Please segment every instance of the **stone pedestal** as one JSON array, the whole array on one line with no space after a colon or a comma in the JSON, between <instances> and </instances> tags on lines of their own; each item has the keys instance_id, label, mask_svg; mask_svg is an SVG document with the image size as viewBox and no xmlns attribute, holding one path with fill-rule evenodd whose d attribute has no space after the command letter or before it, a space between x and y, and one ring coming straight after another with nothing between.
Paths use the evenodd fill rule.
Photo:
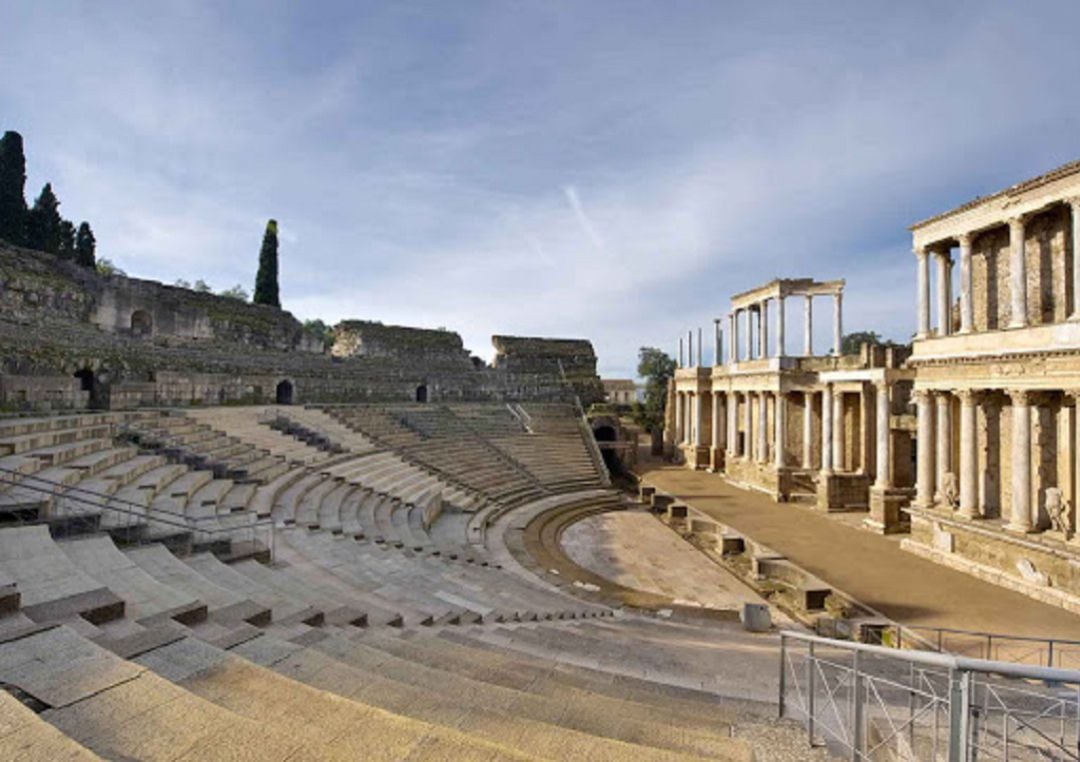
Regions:
<instances>
[{"instance_id":1,"label":"stone pedestal","mask_svg":"<svg viewBox=\"0 0 1080 762\"><path fill-rule=\"evenodd\" d=\"M878 533L883 534L905 533L910 531L910 521L906 513L901 509L910 503L910 491L893 488L883 488L874 486L869 489L869 516L863 520L864 527Z\"/></svg>"},{"instance_id":2,"label":"stone pedestal","mask_svg":"<svg viewBox=\"0 0 1080 762\"><path fill-rule=\"evenodd\" d=\"M726 455L725 448L721 447L713 447L711 454L711 464L709 470L715 473L718 473L724 471Z\"/></svg>"},{"instance_id":3,"label":"stone pedestal","mask_svg":"<svg viewBox=\"0 0 1080 762\"><path fill-rule=\"evenodd\" d=\"M868 491L870 484L870 477L860 474L834 473L821 473L818 484L817 505L819 509L832 512L866 510L868 506Z\"/></svg>"},{"instance_id":4,"label":"stone pedestal","mask_svg":"<svg viewBox=\"0 0 1080 762\"><path fill-rule=\"evenodd\" d=\"M704 470L711 468L712 458L711 448L707 446L698 446L692 445L685 448L685 455L687 464L692 468L696 470Z\"/></svg>"}]
</instances>

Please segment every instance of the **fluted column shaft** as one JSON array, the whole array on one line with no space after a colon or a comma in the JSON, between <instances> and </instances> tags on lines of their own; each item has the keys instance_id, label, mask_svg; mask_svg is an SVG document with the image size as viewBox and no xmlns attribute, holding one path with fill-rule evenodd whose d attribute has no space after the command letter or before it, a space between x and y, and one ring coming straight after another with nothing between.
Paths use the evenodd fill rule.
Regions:
<instances>
[{"instance_id":1,"label":"fluted column shaft","mask_svg":"<svg viewBox=\"0 0 1080 762\"><path fill-rule=\"evenodd\" d=\"M675 412L675 441L677 445L683 444L683 416L684 396L682 392L677 392L675 396L676 409Z\"/></svg>"},{"instance_id":2,"label":"fluted column shaft","mask_svg":"<svg viewBox=\"0 0 1080 762\"><path fill-rule=\"evenodd\" d=\"M776 343L776 349L775 356L782 358L786 355L785 346L786 337L785 334L785 301L783 295L777 298L777 320Z\"/></svg>"},{"instance_id":3,"label":"fluted column shaft","mask_svg":"<svg viewBox=\"0 0 1080 762\"><path fill-rule=\"evenodd\" d=\"M1011 489L1011 512L1007 529L1019 532L1028 532L1032 530L1031 501L1031 434L1030 413L1031 396L1027 390L1010 390L1008 393L1012 401L1011 416L1012 420Z\"/></svg>"},{"instance_id":4,"label":"fluted column shaft","mask_svg":"<svg viewBox=\"0 0 1080 762\"><path fill-rule=\"evenodd\" d=\"M720 413L720 397L719 393L712 392L711 395L711 446L714 450L719 448L721 440L721 428L720 424L722 419Z\"/></svg>"},{"instance_id":5,"label":"fluted column shaft","mask_svg":"<svg viewBox=\"0 0 1080 762\"><path fill-rule=\"evenodd\" d=\"M723 352L721 319L717 318L714 321L714 366L719 366L723 364Z\"/></svg>"},{"instance_id":6,"label":"fluted column shaft","mask_svg":"<svg viewBox=\"0 0 1080 762\"><path fill-rule=\"evenodd\" d=\"M813 402L814 394L807 391L804 395L803 426L803 443L802 466L805 470L813 468Z\"/></svg>"},{"instance_id":7,"label":"fluted column shaft","mask_svg":"<svg viewBox=\"0 0 1080 762\"><path fill-rule=\"evenodd\" d=\"M951 254L946 250L936 253L937 272L938 326L938 336L948 336L951 332L951 308L949 291L950 281L950 266Z\"/></svg>"},{"instance_id":8,"label":"fluted column shaft","mask_svg":"<svg viewBox=\"0 0 1080 762\"><path fill-rule=\"evenodd\" d=\"M915 250L917 261L917 331L916 338L922 339L927 337L930 332L930 291L929 258L928 253L923 247Z\"/></svg>"},{"instance_id":9,"label":"fluted column shaft","mask_svg":"<svg viewBox=\"0 0 1080 762\"><path fill-rule=\"evenodd\" d=\"M688 356L687 358L688 366L694 366L695 359L694 352L693 330L689 330L687 335L688 341Z\"/></svg>"},{"instance_id":10,"label":"fluted column shaft","mask_svg":"<svg viewBox=\"0 0 1080 762\"><path fill-rule=\"evenodd\" d=\"M758 396L759 401L758 412L758 455L757 460L765 463L768 459L768 432L767 417L769 393L762 392Z\"/></svg>"},{"instance_id":11,"label":"fluted column shaft","mask_svg":"<svg viewBox=\"0 0 1080 762\"><path fill-rule=\"evenodd\" d=\"M936 397L936 437L937 493L936 497L939 502L943 502L944 497L943 492L945 479L945 475L951 471L952 438L951 433L951 395L946 392L937 392Z\"/></svg>"},{"instance_id":12,"label":"fluted column shaft","mask_svg":"<svg viewBox=\"0 0 1080 762\"><path fill-rule=\"evenodd\" d=\"M738 360L738 342L739 336L737 324L737 312L733 311L729 316L729 346L728 351L730 364L735 364Z\"/></svg>"},{"instance_id":13,"label":"fluted column shaft","mask_svg":"<svg viewBox=\"0 0 1080 762\"><path fill-rule=\"evenodd\" d=\"M974 328L973 295L972 250L972 237L968 234L961 234L958 238L960 253L960 327L959 332L963 334L970 333Z\"/></svg>"},{"instance_id":14,"label":"fluted column shaft","mask_svg":"<svg viewBox=\"0 0 1080 762\"><path fill-rule=\"evenodd\" d=\"M754 440L753 431L752 402L753 398L750 392L745 394L745 403L743 427L744 427L744 445L742 454L747 460L752 460L754 451L753 446Z\"/></svg>"},{"instance_id":15,"label":"fluted column shaft","mask_svg":"<svg viewBox=\"0 0 1080 762\"><path fill-rule=\"evenodd\" d=\"M1009 219L1010 243L1010 292L1011 316L1009 327L1024 327L1028 325L1027 311L1025 233L1025 226L1023 220L1019 218Z\"/></svg>"},{"instance_id":16,"label":"fluted column shaft","mask_svg":"<svg viewBox=\"0 0 1080 762\"><path fill-rule=\"evenodd\" d=\"M734 457L737 453L737 444L738 440L737 433L737 418L739 401L737 393L732 393L728 395L726 408L727 418L727 434L726 451L729 456Z\"/></svg>"},{"instance_id":17,"label":"fluted column shaft","mask_svg":"<svg viewBox=\"0 0 1080 762\"><path fill-rule=\"evenodd\" d=\"M932 393L926 390L915 390L917 409L917 489L916 503L923 508L933 505L936 487L935 483L934 402Z\"/></svg>"},{"instance_id":18,"label":"fluted column shaft","mask_svg":"<svg viewBox=\"0 0 1080 762\"><path fill-rule=\"evenodd\" d=\"M744 351L744 359L748 360L752 359L752 335L753 311L749 309L742 310L746 315L746 331Z\"/></svg>"},{"instance_id":19,"label":"fluted column shaft","mask_svg":"<svg viewBox=\"0 0 1080 762\"><path fill-rule=\"evenodd\" d=\"M693 394L694 418L694 445L698 447L703 446L703 401L700 393Z\"/></svg>"},{"instance_id":20,"label":"fluted column shaft","mask_svg":"<svg viewBox=\"0 0 1080 762\"><path fill-rule=\"evenodd\" d=\"M763 300L760 304L759 356L761 358L765 358L769 357L768 342L769 320L768 316L769 312L769 300Z\"/></svg>"},{"instance_id":21,"label":"fluted column shaft","mask_svg":"<svg viewBox=\"0 0 1080 762\"><path fill-rule=\"evenodd\" d=\"M844 393L834 390L832 401L833 405L832 420L832 462L834 471L845 471L845 460L844 456L845 444L845 434Z\"/></svg>"},{"instance_id":22,"label":"fluted column shaft","mask_svg":"<svg viewBox=\"0 0 1080 762\"><path fill-rule=\"evenodd\" d=\"M806 295L804 309L804 348L803 355L809 357L813 355L813 299L812 295Z\"/></svg>"},{"instance_id":23,"label":"fluted column shaft","mask_svg":"<svg viewBox=\"0 0 1080 762\"><path fill-rule=\"evenodd\" d=\"M834 295L834 319L833 332L834 336L833 343L833 354L837 356L841 355L842 351L842 293L838 292Z\"/></svg>"},{"instance_id":24,"label":"fluted column shaft","mask_svg":"<svg viewBox=\"0 0 1080 762\"><path fill-rule=\"evenodd\" d=\"M786 406L786 396L782 393L775 394L775 408L774 412L775 424L775 434L774 457L775 464L777 468L783 468L785 464L786 420L787 415Z\"/></svg>"},{"instance_id":25,"label":"fluted column shaft","mask_svg":"<svg viewBox=\"0 0 1080 762\"><path fill-rule=\"evenodd\" d=\"M876 463L875 486L884 489L891 487L890 419L889 385L885 382L875 385L875 407Z\"/></svg>"},{"instance_id":26,"label":"fluted column shaft","mask_svg":"<svg viewBox=\"0 0 1080 762\"><path fill-rule=\"evenodd\" d=\"M959 481L959 515L968 518L974 518L979 514L977 480L976 393L972 390L962 390L957 392L960 402Z\"/></svg>"},{"instance_id":27,"label":"fluted column shaft","mask_svg":"<svg viewBox=\"0 0 1080 762\"><path fill-rule=\"evenodd\" d=\"M833 397L831 384L826 384L822 394L821 419L821 471L827 474L832 472L833 466L832 453Z\"/></svg>"}]
</instances>

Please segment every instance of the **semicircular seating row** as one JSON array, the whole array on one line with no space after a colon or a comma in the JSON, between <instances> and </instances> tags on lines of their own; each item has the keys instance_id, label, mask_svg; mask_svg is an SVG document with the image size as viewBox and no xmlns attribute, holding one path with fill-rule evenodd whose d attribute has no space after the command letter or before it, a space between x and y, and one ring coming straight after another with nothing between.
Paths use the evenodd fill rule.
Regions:
<instances>
[{"instance_id":1,"label":"semicircular seating row","mask_svg":"<svg viewBox=\"0 0 1080 762\"><path fill-rule=\"evenodd\" d=\"M542 491L538 498L485 513L479 538L469 526L494 500L365 438L349 442L342 456L302 446L237 410L218 409L171 415L141 411L0 422L0 516L45 523L0 528L0 681L10 693L0 692L0 757L53 758L211 759L216 757L422 759L688 759L752 759L755 734L802 754L796 730L764 719L769 686L733 706L726 678L729 633L616 612L601 599L583 600L563 565L564 581L540 576L537 559L511 537L540 516L611 509L618 500L610 490ZM275 559L222 547L202 517L239 538L262 516L274 518ZM94 503L93 495L120 496L141 522ZM425 495L445 496L443 511L425 515ZM304 411L308 426L319 426L326 412ZM157 447L142 452L117 433ZM178 520L167 525L154 520L159 512Z\"/></svg>"}]
</instances>

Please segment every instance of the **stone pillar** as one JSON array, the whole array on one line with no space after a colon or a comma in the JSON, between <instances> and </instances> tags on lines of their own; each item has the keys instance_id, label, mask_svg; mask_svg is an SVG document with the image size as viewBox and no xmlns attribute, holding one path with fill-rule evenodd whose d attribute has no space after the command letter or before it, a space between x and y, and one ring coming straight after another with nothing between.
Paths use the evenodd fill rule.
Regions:
<instances>
[{"instance_id":1,"label":"stone pillar","mask_svg":"<svg viewBox=\"0 0 1080 762\"><path fill-rule=\"evenodd\" d=\"M936 252L937 272L937 297L938 319L939 323L938 330L938 336L948 336L951 331L951 307L949 293L950 280L949 263L951 259L951 255L948 250Z\"/></svg>"},{"instance_id":2,"label":"stone pillar","mask_svg":"<svg viewBox=\"0 0 1080 762\"><path fill-rule=\"evenodd\" d=\"M684 395L680 392L676 392L675 399L676 404L675 419L675 441L677 445L681 445L684 440L683 424L684 420L683 415Z\"/></svg>"},{"instance_id":3,"label":"stone pillar","mask_svg":"<svg viewBox=\"0 0 1080 762\"><path fill-rule=\"evenodd\" d=\"M782 359L785 355L785 300L783 296L777 298L777 319L776 342L776 356Z\"/></svg>"},{"instance_id":4,"label":"stone pillar","mask_svg":"<svg viewBox=\"0 0 1080 762\"><path fill-rule=\"evenodd\" d=\"M1071 223L1072 262L1073 268L1073 307L1070 320L1080 320L1080 198L1073 198L1069 200Z\"/></svg>"},{"instance_id":5,"label":"stone pillar","mask_svg":"<svg viewBox=\"0 0 1080 762\"><path fill-rule=\"evenodd\" d=\"M753 396L748 391L745 395L745 400L744 419L743 423L744 427L744 443L742 455L748 460L752 460L754 451L753 446L754 440L753 431L752 402Z\"/></svg>"},{"instance_id":6,"label":"stone pillar","mask_svg":"<svg viewBox=\"0 0 1080 762\"><path fill-rule=\"evenodd\" d=\"M935 481L934 404L933 393L927 390L919 389L914 391L917 407L917 486L916 503L919 507L927 508L933 505L936 486Z\"/></svg>"},{"instance_id":7,"label":"stone pillar","mask_svg":"<svg viewBox=\"0 0 1080 762\"><path fill-rule=\"evenodd\" d=\"M937 486L936 500L940 503L944 502L943 490L946 474L952 471L951 457L952 451L951 420L951 395L947 392L938 391L936 395L936 458L937 472L936 476Z\"/></svg>"},{"instance_id":8,"label":"stone pillar","mask_svg":"<svg viewBox=\"0 0 1080 762\"><path fill-rule=\"evenodd\" d=\"M692 399L694 414L694 445L700 448L703 444L703 407L701 394L699 392L693 394Z\"/></svg>"},{"instance_id":9,"label":"stone pillar","mask_svg":"<svg viewBox=\"0 0 1080 762\"><path fill-rule=\"evenodd\" d=\"M978 458L976 428L976 393L972 390L961 390L957 392L961 404L960 411L959 472L959 516L970 519L977 517L979 513L978 498Z\"/></svg>"},{"instance_id":10,"label":"stone pillar","mask_svg":"<svg viewBox=\"0 0 1080 762\"><path fill-rule=\"evenodd\" d=\"M786 408L786 395L781 392L775 395L775 408L774 412L775 426L775 434L774 459L777 469L782 469L785 465L786 420L787 413Z\"/></svg>"},{"instance_id":11,"label":"stone pillar","mask_svg":"<svg viewBox=\"0 0 1080 762\"><path fill-rule=\"evenodd\" d=\"M803 443L802 466L805 469L812 469L814 461L813 456L813 393L808 391L804 393L803 430Z\"/></svg>"},{"instance_id":12,"label":"stone pillar","mask_svg":"<svg viewBox=\"0 0 1080 762\"><path fill-rule=\"evenodd\" d=\"M833 446L832 442L833 414L833 396L831 384L826 384L822 393L821 420L821 470L823 474L831 474L833 469L833 460L832 456Z\"/></svg>"},{"instance_id":13,"label":"stone pillar","mask_svg":"<svg viewBox=\"0 0 1080 762\"><path fill-rule=\"evenodd\" d=\"M765 299L760 304L760 320L759 343L759 358L767 358L769 355L768 343L769 321L769 300Z\"/></svg>"},{"instance_id":14,"label":"stone pillar","mask_svg":"<svg viewBox=\"0 0 1080 762\"><path fill-rule=\"evenodd\" d=\"M805 295L804 316L804 356L809 357L813 355L813 310L812 306L813 300L813 296L809 294Z\"/></svg>"},{"instance_id":15,"label":"stone pillar","mask_svg":"<svg viewBox=\"0 0 1080 762\"><path fill-rule=\"evenodd\" d=\"M1011 309L1010 328L1023 327L1028 326L1027 311L1026 278L1025 228L1022 218L1013 218L1008 221L1010 234L1010 279Z\"/></svg>"},{"instance_id":16,"label":"stone pillar","mask_svg":"<svg viewBox=\"0 0 1080 762\"><path fill-rule=\"evenodd\" d=\"M738 343L739 335L737 323L737 311L729 312L729 360L731 364L738 363Z\"/></svg>"},{"instance_id":17,"label":"stone pillar","mask_svg":"<svg viewBox=\"0 0 1080 762\"><path fill-rule=\"evenodd\" d=\"M876 413L875 418L876 460L875 487L882 489L891 488L890 416L889 386L887 382L882 382L875 385L875 401Z\"/></svg>"},{"instance_id":18,"label":"stone pillar","mask_svg":"<svg viewBox=\"0 0 1080 762\"><path fill-rule=\"evenodd\" d=\"M1033 525L1031 511L1031 438L1030 412L1031 394L1025 390L1007 390L1012 402L1012 413L1011 498L1012 502L1010 518L1006 528L1012 531L1024 533L1032 531Z\"/></svg>"},{"instance_id":19,"label":"stone pillar","mask_svg":"<svg viewBox=\"0 0 1080 762\"><path fill-rule=\"evenodd\" d=\"M703 332L701 327L698 328L697 359L697 367L703 367Z\"/></svg>"},{"instance_id":20,"label":"stone pillar","mask_svg":"<svg viewBox=\"0 0 1080 762\"><path fill-rule=\"evenodd\" d=\"M970 333L973 329L974 322L973 301L972 245L972 235L964 233L958 236L960 255L960 334Z\"/></svg>"},{"instance_id":21,"label":"stone pillar","mask_svg":"<svg viewBox=\"0 0 1080 762\"><path fill-rule=\"evenodd\" d=\"M833 342L834 346L833 355L840 356L842 352L842 292L838 292L834 294L834 323L833 330L834 338Z\"/></svg>"},{"instance_id":22,"label":"stone pillar","mask_svg":"<svg viewBox=\"0 0 1080 762\"><path fill-rule=\"evenodd\" d=\"M738 416L739 395L736 393L729 393L726 408L728 429L727 427L727 440L726 451L729 456L733 457L737 455L738 433Z\"/></svg>"},{"instance_id":23,"label":"stone pillar","mask_svg":"<svg viewBox=\"0 0 1080 762\"><path fill-rule=\"evenodd\" d=\"M763 463L768 461L768 428L767 419L769 393L763 392L758 395L759 402L758 413L758 428L757 435L758 443L757 460Z\"/></svg>"},{"instance_id":24,"label":"stone pillar","mask_svg":"<svg viewBox=\"0 0 1080 762\"><path fill-rule=\"evenodd\" d=\"M688 347L688 353L687 360L688 366L693 367L694 361L694 353L693 330L689 330L687 335Z\"/></svg>"},{"instance_id":25,"label":"stone pillar","mask_svg":"<svg viewBox=\"0 0 1080 762\"><path fill-rule=\"evenodd\" d=\"M917 339L924 339L928 337L930 332L930 292L929 261L928 254L925 248L920 247L914 250L917 261Z\"/></svg>"},{"instance_id":26,"label":"stone pillar","mask_svg":"<svg viewBox=\"0 0 1080 762\"><path fill-rule=\"evenodd\" d=\"M714 321L714 366L719 366L723 364L723 352L721 319L717 317Z\"/></svg>"},{"instance_id":27,"label":"stone pillar","mask_svg":"<svg viewBox=\"0 0 1080 762\"><path fill-rule=\"evenodd\" d=\"M719 448L721 440L721 429L720 424L721 420L720 409L720 394L712 391L711 396L711 446L715 451Z\"/></svg>"},{"instance_id":28,"label":"stone pillar","mask_svg":"<svg viewBox=\"0 0 1080 762\"><path fill-rule=\"evenodd\" d=\"M680 336L679 342L678 359L678 367L681 368L685 367L684 346L683 340Z\"/></svg>"},{"instance_id":29,"label":"stone pillar","mask_svg":"<svg viewBox=\"0 0 1080 762\"><path fill-rule=\"evenodd\" d=\"M844 452L845 436L844 393L834 390L832 398L833 407L832 416L832 466L834 471L841 471L845 470Z\"/></svg>"},{"instance_id":30,"label":"stone pillar","mask_svg":"<svg viewBox=\"0 0 1080 762\"><path fill-rule=\"evenodd\" d=\"M746 314L746 331L744 351L744 359L748 360L752 359L752 335L753 311L749 309L743 310Z\"/></svg>"},{"instance_id":31,"label":"stone pillar","mask_svg":"<svg viewBox=\"0 0 1080 762\"><path fill-rule=\"evenodd\" d=\"M872 386L868 383L862 383L860 391L860 470L863 475L870 476L875 474L874 467L876 460L876 444L874 438L876 417L871 394Z\"/></svg>"}]
</instances>

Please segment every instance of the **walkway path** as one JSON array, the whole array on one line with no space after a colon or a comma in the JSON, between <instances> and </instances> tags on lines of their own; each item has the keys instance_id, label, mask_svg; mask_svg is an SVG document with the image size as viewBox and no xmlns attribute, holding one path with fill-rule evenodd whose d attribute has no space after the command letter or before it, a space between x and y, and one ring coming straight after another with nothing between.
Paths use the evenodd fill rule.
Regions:
<instances>
[{"instance_id":1,"label":"walkway path","mask_svg":"<svg viewBox=\"0 0 1080 762\"><path fill-rule=\"evenodd\" d=\"M1035 636L1080 639L1080 617L1060 609L936 564L901 550L898 538L877 535L803 505L776 503L764 495L732 487L720 476L646 460L638 460L643 483L652 484L723 523L787 556L790 560L891 619L908 625L927 625Z\"/></svg>"}]
</instances>

